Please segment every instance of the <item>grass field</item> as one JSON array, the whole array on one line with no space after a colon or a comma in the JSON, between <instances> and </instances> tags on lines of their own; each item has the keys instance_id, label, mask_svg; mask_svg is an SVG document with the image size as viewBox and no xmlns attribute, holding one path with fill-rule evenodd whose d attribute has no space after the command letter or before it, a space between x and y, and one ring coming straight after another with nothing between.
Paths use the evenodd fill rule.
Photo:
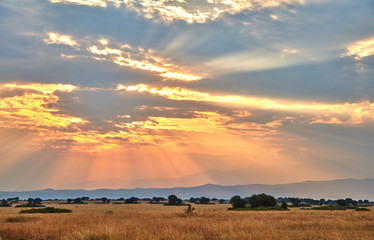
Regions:
<instances>
[{"instance_id":1,"label":"grass field","mask_svg":"<svg viewBox=\"0 0 374 240\"><path fill-rule=\"evenodd\" d=\"M203 239L207 240L230 239L259 239L347 239L351 240L366 239L374 239L374 207L368 212L357 212L353 210L339 211L329 211L292 209L288 211L245 212L231 211L226 211L231 205L224 204L208 205L195 205L196 210L191 214L184 214L185 206L165 206L157 204L135 204L131 205L119 204L85 204L77 205L71 204L45 203L45 206L71 209L73 213L45 214L18 214L20 208L8 207L0 208L0 240L17 239L31 240L54 239L110 240L137 239L141 240L146 239L170 239L181 240L185 239L196 240Z\"/></svg>"}]
</instances>

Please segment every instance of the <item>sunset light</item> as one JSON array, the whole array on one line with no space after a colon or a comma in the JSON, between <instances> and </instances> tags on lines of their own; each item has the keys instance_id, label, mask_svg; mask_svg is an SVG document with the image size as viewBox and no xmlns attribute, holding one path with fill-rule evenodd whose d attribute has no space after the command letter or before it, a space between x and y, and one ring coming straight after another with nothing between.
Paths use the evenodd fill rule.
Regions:
<instances>
[{"instance_id":1,"label":"sunset light","mask_svg":"<svg viewBox=\"0 0 374 240\"><path fill-rule=\"evenodd\" d=\"M373 5L366 1L256 0L203 0L199 1L179 0L65 0L31 1L16 0L0 2L1 33L0 50L0 191L32 190L48 188L59 189L135 188L144 187L192 187L210 183L219 185L274 184L353 178L374 178L373 146L374 138L374 70Z\"/></svg>"}]
</instances>

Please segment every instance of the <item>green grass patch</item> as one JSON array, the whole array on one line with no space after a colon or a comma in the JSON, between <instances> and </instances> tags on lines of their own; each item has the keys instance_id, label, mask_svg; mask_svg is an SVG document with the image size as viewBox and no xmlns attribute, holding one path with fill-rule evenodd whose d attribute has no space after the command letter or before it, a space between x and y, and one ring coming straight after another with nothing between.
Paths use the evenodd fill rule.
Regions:
<instances>
[{"instance_id":1,"label":"green grass patch","mask_svg":"<svg viewBox=\"0 0 374 240\"><path fill-rule=\"evenodd\" d=\"M28 222L37 220L39 218L33 217L17 216L13 216L15 217L9 217L5 219L5 222L13 223Z\"/></svg>"},{"instance_id":2,"label":"green grass patch","mask_svg":"<svg viewBox=\"0 0 374 240\"><path fill-rule=\"evenodd\" d=\"M45 207L47 208L34 209L22 210L19 212L20 214L27 213L69 213L72 211L69 209L63 209L51 207Z\"/></svg>"},{"instance_id":3,"label":"green grass patch","mask_svg":"<svg viewBox=\"0 0 374 240\"><path fill-rule=\"evenodd\" d=\"M275 206L273 207L261 207L253 208L249 207L241 208L228 208L228 211L288 211L288 209L285 209L279 206Z\"/></svg>"},{"instance_id":4,"label":"green grass patch","mask_svg":"<svg viewBox=\"0 0 374 240\"><path fill-rule=\"evenodd\" d=\"M45 205L34 203L29 203L25 204L17 205L14 207L20 208L35 207L45 207Z\"/></svg>"}]
</instances>

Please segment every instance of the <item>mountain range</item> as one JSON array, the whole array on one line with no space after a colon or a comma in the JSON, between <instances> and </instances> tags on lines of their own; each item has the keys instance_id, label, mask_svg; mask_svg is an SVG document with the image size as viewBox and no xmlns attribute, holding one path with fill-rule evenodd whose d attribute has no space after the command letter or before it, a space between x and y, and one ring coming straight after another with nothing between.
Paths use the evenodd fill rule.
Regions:
<instances>
[{"instance_id":1,"label":"mountain range","mask_svg":"<svg viewBox=\"0 0 374 240\"><path fill-rule=\"evenodd\" d=\"M105 197L115 199L123 197L128 198L133 196L141 198L152 197L156 196L161 197L166 197L173 194L183 199L187 199L191 197L199 197L203 196L212 198L212 197L228 199L235 195L239 195L244 197L259 193L265 193L270 194L276 197L298 197L320 199L320 198L333 199L345 198L374 200L374 179L370 178L364 179L343 179L323 181L309 181L285 184L259 184L237 185L228 186L209 184L193 187L154 188L115 189L97 189L93 190L75 189L66 189L62 190L56 189L48 189L28 191L0 191L0 199L14 197L19 197L22 199L32 197L32 198L39 197L43 199L63 199L80 197L84 196L92 198L98 198Z\"/></svg>"}]
</instances>

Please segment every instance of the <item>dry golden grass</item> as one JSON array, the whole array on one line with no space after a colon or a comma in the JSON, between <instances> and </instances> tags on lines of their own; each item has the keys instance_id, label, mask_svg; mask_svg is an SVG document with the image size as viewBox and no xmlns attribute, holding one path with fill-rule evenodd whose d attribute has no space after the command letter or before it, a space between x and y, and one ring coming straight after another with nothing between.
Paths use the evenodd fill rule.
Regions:
<instances>
[{"instance_id":1,"label":"dry golden grass","mask_svg":"<svg viewBox=\"0 0 374 240\"><path fill-rule=\"evenodd\" d=\"M72 209L74 213L52 214L32 214L33 218L23 222L6 222L7 218L17 216L20 209L10 208L0 208L0 240L17 239L58 239L71 240L75 239L90 240L99 239L110 240L137 239L141 240L148 239L152 240L161 239L189 240L242 239L345 239L353 240L364 239L374 239L374 208L369 212L355 212L351 210L343 211L306 211L295 209L285 212L238 212L226 211L229 205L195 205L196 211L189 215L184 214L185 206L168 206L145 204L130 205L98 204L70 205L62 204L47 204L47 206Z\"/></svg>"}]
</instances>

